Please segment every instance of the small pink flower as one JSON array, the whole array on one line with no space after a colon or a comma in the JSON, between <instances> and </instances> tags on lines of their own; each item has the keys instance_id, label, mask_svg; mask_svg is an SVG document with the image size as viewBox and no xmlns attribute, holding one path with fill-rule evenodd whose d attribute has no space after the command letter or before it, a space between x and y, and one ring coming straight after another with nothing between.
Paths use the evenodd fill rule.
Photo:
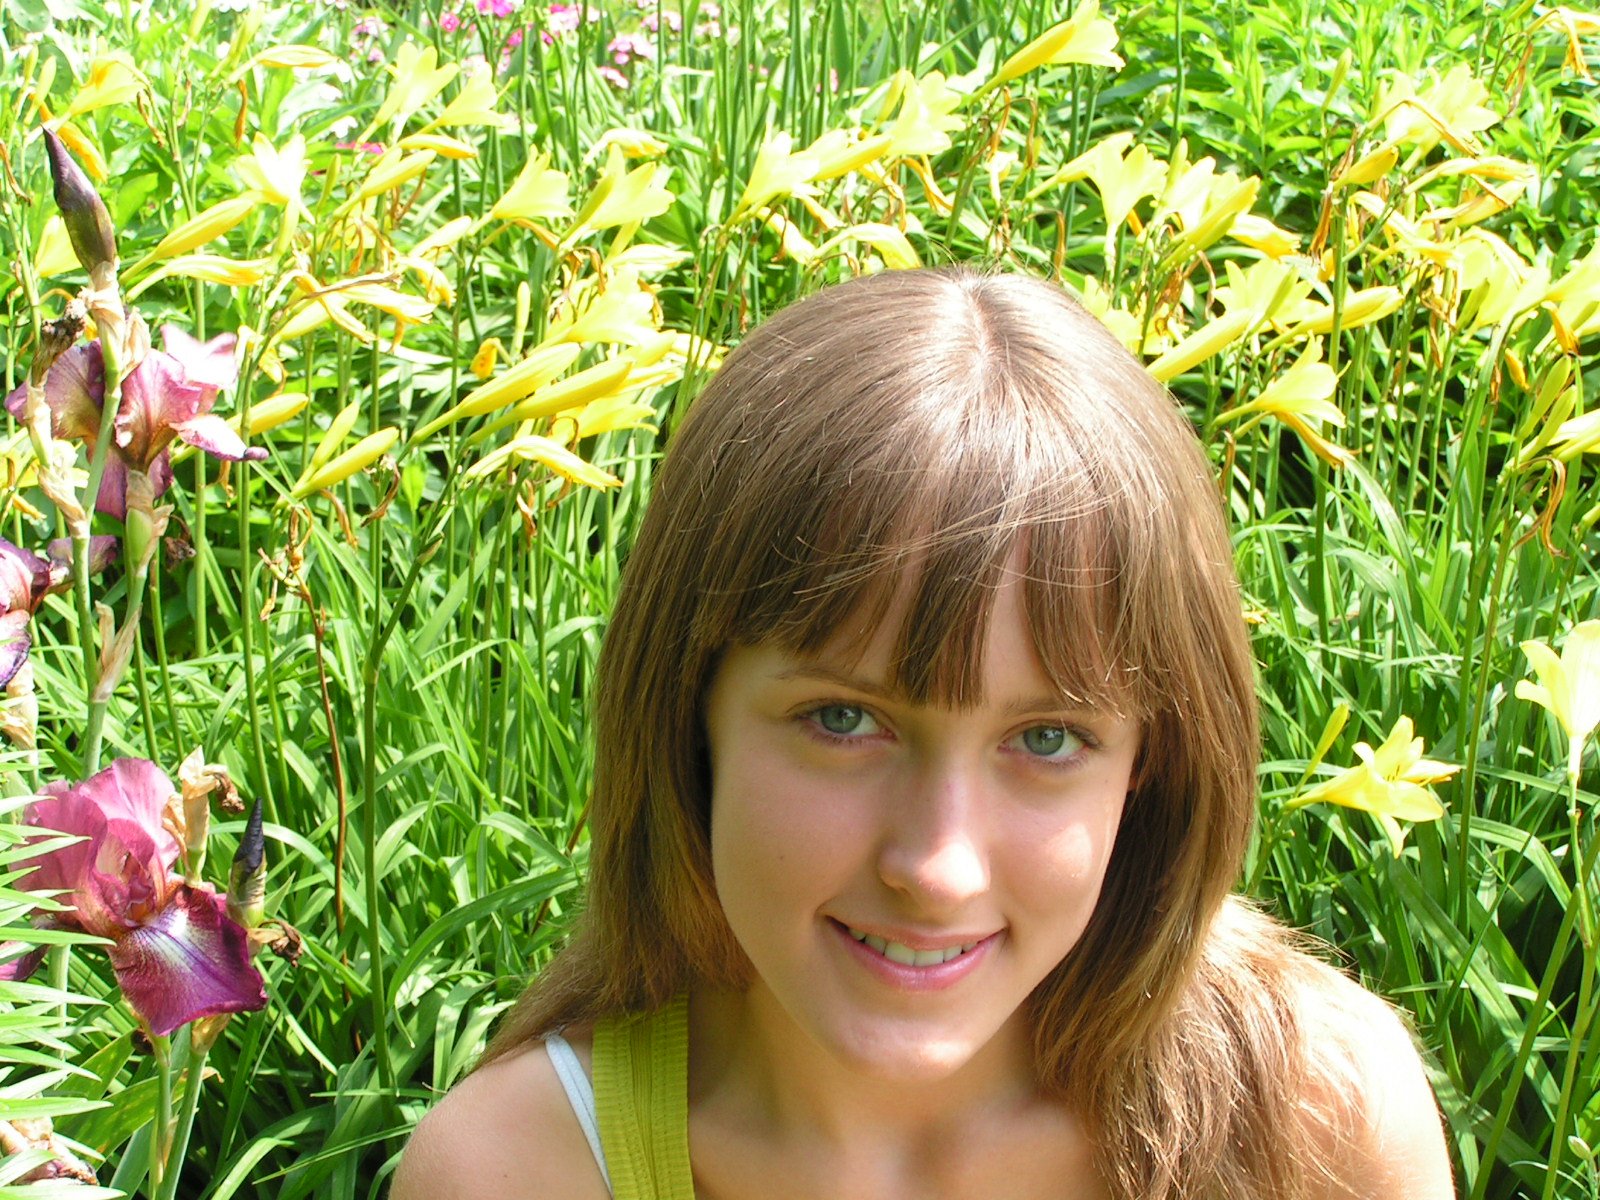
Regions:
<instances>
[{"instance_id":1,"label":"small pink flower","mask_svg":"<svg viewBox=\"0 0 1600 1200\"><path fill-rule=\"evenodd\" d=\"M520 28L512 31L507 40L507 48L514 49L521 46L524 40L524 31Z\"/></svg>"},{"instance_id":2,"label":"small pink flower","mask_svg":"<svg viewBox=\"0 0 1600 1200\"><path fill-rule=\"evenodd\" d=\"M453 33L459 30L461 26L461 18L456 12L446 12L439 18L439 28L446 33Z\"/></svg>"},{"instance_id":3,"label":"small pink flower","mask_svg":"<svg viewBox=\"0 0 1600 1200\"><path fill-rule=\"evenodd\" d=\"M659 33L661 23L655 11L648 11L641 17L641 26L650 33ZM667 9L664 13L665 24L671 33L676 34L681 31L681 16L678 12ZM649 4L653 10L654 0L644 0L644 4Z\"/></svg>"},{"instance_id":4,"label":"small pink flower","mask_svg":"<svg viewBox=\"0 0 1600 1200\"><path fill-rule=\"evenodd\" d=\"M627 76L613 66L608 64L598 67L598 74L609 83L620 89L626 89L632 86Z\"/></svg>"},{"instance_id":5,"label":"small pink flower","mask_svg":"<svg viewBox=\"0 0 1600 1200\"><path fill-rule=\"evenodd\" d=\"M479 13L493 16L499 18L510 17L515 10L512 0L477 0L477 9Z\"/></svg>"},{"instance_id":6,"label":"small pink flower","mask_svg":"<svg viewBox=\"0 0 1600 1200\"><path fill-rule=\"evenodd\" d=\"M633 60L653 61L656 56L655 46L649 39L629 34L621 34L612 39L607 48L617 66L626 66Z\"/></svg>"}]
</instances>

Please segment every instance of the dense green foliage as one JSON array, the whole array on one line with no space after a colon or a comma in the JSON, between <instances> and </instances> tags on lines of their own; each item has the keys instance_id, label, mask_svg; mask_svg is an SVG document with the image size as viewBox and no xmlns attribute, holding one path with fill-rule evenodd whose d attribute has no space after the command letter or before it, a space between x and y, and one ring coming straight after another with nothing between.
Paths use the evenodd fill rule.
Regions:
<instances>
[{"instance_id":1,"label":"dense green foliage","mask_svg":"<svg viewBox=\"0 0 1600 1200\"><path fill-rule=\"evenodd\" d=\"M89 585L46 601L32 622L38 746L5 759L12 797L124 755L176 767L198 745L266 808L269 911L304 934L300 965L262 957L269 1007L233 1018L198 1073L181 1032L163 1075L94 947L53 952L54 985L0 984L0 1120L44 1114L124 1193L146 1190L156 1114L184 1089L198 1104L183 1168L165 1195L377 1197L415 1120L474 1060L494 1019L558 939L584 870L585 697L607 611L659 450L715 355L764 314L827 281L913 262L984 261L1061 277L1169 382L1211 450L1233 514L1266 711L1261 834L1245 885L1291 922L1327 938L1367 983L1413 1013L1447 1120L1463 1196L1600 1197L1593 792L1567 780L1564 726L1514 689L1532 674L1524 639L1555 646L1595 611L1593 421L1585 413L1600 302L1595 16L1525 4L1170 0L1108 8L1116 48L1085 11L1060 65L1001 64L1068 13L1036 2L605 4L586 21L564 6L296 3L231 12L131 0L9 0L0 14L0 173L0 337L7 393L25 379L42 330L85 281L56 230L40 124L70 121L65 142L94 169L119 237L123 291L155 326L241 335L241 380L218 404L222 415L294 411L251 437L271 458L222 467L202 453L176 463L168 546L142 587L121 564L94 578L92 596L140 627L131 661L104 710L104 755L88 734L95 647ZM4 445L3 536L34 550L69 530L32 475L36 450L21 426ZM536 406L553 377L612 360L629 368L580 404ZM485 394L531 347L575 346L536 386ZM1396 740L1363 780L1337 772L1405 719L1428 750ZM218 817L211 861L231 855L244 821ZM1573 679L1576 709L1600 707L1600 673ZM39 1164L26 1152L0 1161L0 1187ZM215 236L160 243L202 213ZM14 883L0 898L12 927L25 919ZM611 301L611 328L571 325ZM335 480L350 445L379 449ZM1392 818L1327 803L1354 796Z\"/></svg>"}]
</instances>

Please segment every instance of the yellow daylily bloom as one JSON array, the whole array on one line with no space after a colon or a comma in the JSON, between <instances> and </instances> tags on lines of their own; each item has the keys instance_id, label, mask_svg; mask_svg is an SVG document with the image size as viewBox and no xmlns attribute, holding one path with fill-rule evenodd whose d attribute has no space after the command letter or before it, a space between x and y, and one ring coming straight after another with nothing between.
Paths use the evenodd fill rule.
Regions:
<instances>
[{"instance_id":1,"label":"yellow daylily bloom","mask_svg":"<svg viewBox=\"0 0 1600 1200\"><path fill-rule=\"evenodd\" d=\"M1448 779L1460 770L1459 766L1423 758L1424 740L1415 736L1411 718L1401 715L1386 740L1375 750L1363 741L1354 747L1358 763L1289 802L1288 810L1324 802L1367 811L1378 819L1390 840L1396 858L1400 855L1405 834L1397 822L1436 820L1445 810L1429 786Z\"/></svg>"},{"instance_id":2,"label":"yellow daylily bloom","mask_svg":"<svg viewBox=\"0 0 1600 1200\"><path fill-rule=\"evenodd\" d=\"M1376 111L1389 141L1430 148L1442 139L1464 154L1478 155L1481 148L1474 135L1497 123L1501 116L1483 105L1489 96L1488 90L1465 63L1459 63L1441 78L1436 78L1419 92L1413 79L1403 74L1393 76L1380 91Z\"/></svg>"},{"instance_id":3,"label":"yellow daylily bloom","mask_svg":"<svg viewBox=\"0 0 1600 1200\"><path fill-rule=\"evenodd\" d=\"M1366 186L1385 176L1397 165L1399 158L1399 148L1391 143L1386 143L1358 159L1334 175L1331 184L1336 189L1354 186Z\"/></svg>"},{"instance_id":4,"label":"yellow daylily bloom","mask_svg":"<svg viewBox=\"0 0 1600 1200\"><path fill-rule=\"evenodd\" d=\"M247 187L255 190L270 203L285 208L292 218L308 214L302 199L302 190L308 167L304 137L296 133L279 149L263 134L258 132L251 142L251 153L234 160L234 168Z\"/></svg>"},{"instance_id":5,"label":"yellow daylily bloom","mask_svg":"<svg viewBox=\"0 0 1600 1200\"><path fill-rule=\"evenodd\" d=\"M892 141L885 151L886 156L937 155L953 145L948 133L964 128L966 122L963 118L952 115L967 97L949 86L942 72L934 71L921 79L914 79L909 72L901 72L906 77L900 88L900 107L895 119L886 132Z\"/></svg>"},{"instance_id":6,"label":"yellow daylily bloom","mask_svg":"<svg viewBox=\"0 0 1600 1200\"><path fill-rule=\"evenodd\" d=\"M604 397L591 402L578 414L576 435L579 440L607 432L640 428L657 433L657 427L650 422L655 414L651 405L632 400L624 393L614 396Z\"/></svg>"},{"instance_id":7,"label":"yellow daylily bloom","mask_svg":"<svg viewBox=\"0 0 1600 1200\"><path fill-rule=\"evenodd\" d=\"M995 204L1000 207L1004 202L1001 192L1001 185L1007 177L1015 168L1020 160L1020 156L1013 151L998 151L989 156L985 163L989 192Z\"/></svg>"},{"instance_id":8,"label":"yellow daylily bloom","mask_svg":"<svg viewBox=\"0 0 1600 1200\"><path fill-rule=\"evenodd\" d=\"M527 161L509 189L495 204L490 214L492 218L520 223L539 220L548 221L566 217L572 214L569 198L569 180L565 172L549 169L550 153L544 153Z\"/></svg>"},{"instance_id":9,"label":"yellow daylily bloom","mask_svg":"<svg viewBox=\"0 0 1600 1200\"><path fill-rule=\"evenodd\" d=\"M466 479L478 479L502 469L514 460L537 462L571 482L599 489L620 486L620 480L581 458L557 442L542 436L530 434L514 440L487 455L464 474Z\"/></svg>"},{"instance_id":10,"label":"yellow daylily bloom","mask_svg":"<svg viewBox=\"0 0 1600 1200\"><path fill-rule=\"evenodd\" d=\"M607 164L601 179L562 240L569 243L590 232L647 220L666 212L676 197L665 185L672 168L655 161L647 161L629 170L620 146L614 144L608 151Z\"/></svg>"},{"instance_id":11,"label":"yellow daylily bloom","mask_svg":"<svg viewBox=\"0 0 1600 1200\"><path fill-rule=\"evenodd\" d=\"M244 70L254 66L263 66L277 68L319 68L328 66L338 61L336 56L318 47L301 44L282 44L265 48L253 56L246 64Z\"/></svg>"},{"instance_id":12,"label":"yellow daylily bloom","mask_svg":"<svg viewBox=\"0 0 1600 1200\"><path fill-rule=\"evenodd\" d=\"M1128 350L1138 353L1143 322L1137 315L1116 306L1112 296L1094 275L1085 276L1079 298L1085 308L1106 326Z\"/></svg>"},{"instance_id":13,"label":"yellow daylily bloom","mask_svg":"<svg viewBox=\"0 0 1600 1200\"><path fill-rule=\"evenodd\" d=\"M104 183L109 179L109 169L103 155L95 144L76 126L68 122L63 122L55 128L56 134L67 147L72 151L89 175L97 182Z\"/></svg>"},{"instance_id":14,"label":"yellow daylily bloom","mask_svg":"<svg viewBox=\"0 0 1600 1200\"><path fill-rule=\"evenodd\" d=\"M1567 776L1574 781L1578 777L1586 741L1600 723L1600 621L1590 620L1579 624L1568 633L1559 656L1546 644L1532 640L1523 642L1521 647L1534 669L1538 682L1523 679L1516 684L1515 696L1542 705L1553 714L1568 738Z\"/></svg>"},{"instance_id":15,"label":"yellow daylily bloom","mask_svg":"<svg viewBox=\"0 0 1600 1200\"><path fill-rule=\"evenodd\" d=\"M640 283L636 272L625 269L613 273L601 293L593 276L581 282L568 300L549 321L546 342L603 343L638 345L653 337L659 331L654 316L654 294Z\"/></svg>"},{"instance_id":16,"label":"yellow daylily bloom","mask_svg":"<svg viewBox=\"0 0 1600 1200\"><path fill-rule=\"evenodd\" d=\"M1174 179L1169 169L1166 193L1158 210L1174 214L1182 232L1174 244L1191 254L1203 251L1229 232L1236 222L1254 203L1262 182L1259 177L1250 176L1242 180L1232 171L1214 173L1215 159L1206 157L1191 165Z\"/></svg>"},{"instance_id":17,"label":"yellow daylily bloom","mask_svg":"<svg viewBox=\"0 0 1600 1200\"><path fill-rule=\"evenodd\" d=\"M668 144L649 131L630 127L615 127L602 134L585 158L585 164L605 153L614 145L620 148L625 156L632 158L659 158L669 150Z\"/></svg>"},{"instance_id":18,"label":"yellow daylily bloom","mask_svg":"<svg viewBox=\"0 0 1600 1200\"><path fill-rule=\"evenodd\" d=\"M769 209L761 209L759 215L764 224L779 236L779 249L774 261L780 262L787 258L802 265L808 265L814 261L818 252L817 246L807 238L797 225L782 213ZM76 261L70 257L69 248L69 267Z\"/></svg>"},{"instance_id":19,"label":"yellow daylily bloom","mask_svg":"<svg viewBox=\"0 0 1600 1200\"><path fill-rule=\"evenodd\" d=\"M1568 333L1572 343L1600 329L1600 245L1596 245L1582 258L1571 263L1564 274L1552 282L1545 296L1546 304L1552 306L1552 315Z\"/></svg>"},{"instance_id":20,"label":"yellow daylily bloom","mask_svg":"<svg viewBox=\"0 0 1600 1200\"><path fill-rule=\"evenodd\" d=\"M1330 400L1337 383L1337 375L1322 359L1321 341L1314 338L1300 358L1281 374L1272 380L1250 401L1222 413L1215 419L1219 425L1244 417L1250 418L1239 428L1241 433L1270 415L1294 431L1311 451L1335 468L1340 468L1353 461L1353 455L1324 436L1322 429L1327 424L1343 429L1346 423L1344 415Z\"/></svg>"},{"instance_id":21,"label":"yellow daylily bloom","mask_svg":"<svg viewBox=\"0 0 1600 1200\"><path fill-rule=\"evenodd\" d=\"M368 141L375 130L387 124L402 126L425 104L436 96L458 73L459 67L455 64L438 65L437 52L431 45L425 49L408 40L400 45L394 65L387 68L393 80L382 104L367 128L356 141Z\"/></svg>"},{"instance_id":22,"label":"yellow daylily bloom","mask_svg":"<svg viewBox=\"0 0 1600 1200\"><path fill-rule=\"evenodd\" d=\"M1167 382L1214 356L1243 337L1259 323L1259 317L1254 312L1238 311L1227 313L1194 331L1147 366L1149 373L1160 382Z\"/></svg>"},{"instance_id":23,"label":"yellow daylily bloom","mask_svg":"<svg viewBox=\"0 0 1600 1200\"><path fill-rule=\"evenodd\" d=\"M124 59L113 56L102 56L92 63L88 78L65 109L58 116L64 121L101 107L132 101L140 92L148 89L149 83L140 72Z\"/></svg>"},{"instance_id":24,"label":"yellow daylily bloom","mask_svg":"<svg viewBox=\"0 0 1600 1200\"><path fill-rule=\"evenodd\" d=\"M642 276L659 275L678 266L691 257L688 251L650 243L640 243L606 255L605 264L612 271L631 270Z\"/></svg>"},{"instance_id":25,"label":"yellow daylily bloom","mask_svg":"<svg viewBox=\"0 0 1600 1200\"><path fill-rule=\"evenodd\" d=\"M430 421L413 435L412 442L418 442L457 420L485 414L518 402L543 387L570 367L581 353L581 347L573 344L552 343L536 348L524 359L499 376L472 390L458 403L444 413Z\"/></svg>"},{"instance_id":26,"label":"yellow daylily bloom","mask_svg":"<svg viewBox=\"0 0 1600 1200\"><path fill-rule=\"evenodd\" d=\"M782 131L769 131L758 150L749 178L733 210L730 222L786 196L813 193L811 184L821 167L821 159L809 150L794 152L792 135Z\"/></svg>"},{"instance_id":27,"label":"yellow daylily bloom","mask_svg":"<svg viewBox=\"0 0 1600 1200\"><path fill-rule=\"evenodd\" d=\"M556 382L544 384L501 414L474 436L473 441L488 437L509 425L545 419L585 407L599 399L630 395L640 389L633 376L634 362L628 355L617 355Z\"/></svg>"},{"instance_id":28,"label":"yellow daylily bloom","mask_svg":"<svg viewBox=\"0 0 1600 1200\"><path fill-rule=\"evenodd\" d=\"M422 240L412 249L412 256L428 261L435 261L473 228L474 222L470 217L461 216L449 221Z\"/></svg>"},{"instance_id":29,"label":"yellow daylily bloom","mask_svg":"<svg viewBox=\"0 0 1600 1200\"><path fill-rule=\"evenodd\" d=\"M920 259L902 231L890 225L868 222L846 227L817 247L817 256L825 256L847 240L864 242L878 252L887 267L894 269L911 269L921 266Z\"/></svg>"},{"instance_id":30,"label":"yellow daylily bloom","mask_svg":"<svg viewBox=\"0 0 1600 1200\"><path fill-rule=\"evenodd\" d=\"M1243 269L1230 259L1225 265L1226 284L1216 288L1216 298L1226 311L1250 313L1277 326L1299 319L1312 286L1290 262L1262 259Z\"/></svg>"},{"instance_id":31,"label":"yellow daylily bloom","mask_svg":"<svg viewBox=\"0 0 1600 1200\"><path fill-rule=\"evenodd\" d=\"M425 133L436 129L469 126L477 126L506 131L514 124L514 119L496 110L498 95L490 69L485 65L476 70L469 72L456 96L451 99L437 117L425 124L420 132Z\"/></svg>"},{"instance_id":32,"label":"yellow daylily bloom","mask_svg":"<svg viewBox=\"0 0 1600 1200\"><path fill-rule=\"evenodd\" d=\"M386 427L360 440L353 446L304 478L290 493L290 498L297 500L332 487L374 464L388 452L401 437L397 427Z\"/></svg>"},{"instance_id":33,"label":"yellow daylily bloom","mask_svg":"<svg viewBox=\"0 0 1600 1200\"><path fill-rule=\"evenodd\" d=\"M1462 293L1467 296L1465 311L1469 315L1464 327L1469 331L1511 320L1535 308L1547 295L1550 285L1549 269L1541 264L1531 266L1504 239L1486 230L1473 228L1462 237L1457 247L1456 268Z\"/></svg>"},{"instance_id":34,"label":"yellow daylily bloom","mask_svg":"<svg viewBox=\"0 0 1600 1200\"><path fill-rule=\"evenodd\" d=\"M360 185L359 189L346 206L399 188L423 174L437 155L431 150L421 150L405 154L398 146L391 149L378 159Z\"/></svg>"},{"instance_id":35,"label":"yellow daylily bloom","mask_svg":"<svg viewBox=\"0 0 1600 1200\"><path fill-rule=\"evenodd\" d=\"M1051 180L1052 185L1087 178L1094 184L1100 196L1108 228L1108 241L1128 218L1140 200L1160 193L1167 176L1167 164L1158 159L1143 145L1131 145L1133 134L1125 132L1108 137L1067 163Z\"/></svg>"},{"instance_id":36,"label":"yellow daylily bloom","mask_svg":"<svg viewBox=\"0 0 1600 1200\"><path fill-rule=\"evenodd\" d=\"M1273 259L1281 259L1298 253L1300 249L1300 237L1278 226L1267 218L1248 212L1240 214L1230 226L1227 235L1233 240L1250 247Z\"/></svg>"},{"instance_id":37,"label":"yellow daylily bloom","mask_svg":"<svg viewBox=\"0 0 1600 1200\"><path fill-rule=\"evenodd\" d=\"M261 197L249 193L218 202L171 229L146 258L153 260L183 254L228 233L259 207Z\"/></svg>"},{"instance_id":38,"label":"yellow daylily bloom","mask_svg":"<svg viewBox=\"0 0 1600 1200\"><path fill-rule=\"evenodd\" d=\"M59 214L53 214L45 221L33 259L33 271L37 278L46 278L78 269L79 265L63 220Z\"/></svg>"},{"instance_id":39,"label":"yellow daylily bloom","mask_svg":"<svg viewBox=\"0 0 1600 1200\"><path fill-rule=\"evenodd\" d=\"M327 430L313 451L302 478L307 478L333 457L353 429L361 414L362 403L358 400L348 404L333 417Z\"/></svg>"},{"instance_id":40,"label":"yellow daylily bloom","mask_svg":"<svg viewBox=\"0 0 1600 1200\"><path fill-rule=\"evenodd\" d=\"M273 260L266 258L243 260L209 254L180 255L168 260L128 290L127 299L132 300L158 281L174 276L197 279L229 287L248 287L260 283L272 269Z\"/></svg>"},{"instance_id":41,"label":"yellow daylily bloom","mask_svg":"<svg viewBox=\"0 0 1600 1200\"><path fill-rule=\"evenodd\" d=\"M1004 84L1045 65L1060 65L1076 63L1121 68L1125 61L1113 51L1119 36L1111 20L1099 16L1099 0L1085 0L1068 20L1055 25L1008 58L985 86L984 90Z\"/></svg>"},{"instance_id":42,"label":"yellow daylily bloom","mask_svg":"<svg viewBox=\"0 0 1600 1200\"><path fill-rule=\"evenodd\" d=\"M819 136L803 153L817 159L818 167L812 178L814 182L823 182L859 170L867 164L876 161L889 151L895 139L887 132L868 136L862 128L830 130Z\"/></svg>"},{"instance_id":43,"label":"yellow daylily bloom","mask_svg":"<svg viewBox=\"0 0 1600 1200\"><path fill-rule=\"evenodd\" d=\"M456 160L469 160L477 158L478 154L476 148L458 139L446 135L434 133L417 133L402 138L397 144L401 150L422 150L431 151L445 158Z\"/></svg>"},{"instance_id":44,"label":"yellow daylily bloom","mask_svg":"<svg viewBox=\"0 0 1600 1200\"><path fill-rule=\"evenodd\" d=\"M1339 316L1341 329L1348 330L1363 327L1391 314L1399 308L1404 301L1404 294L1400 289L1390 286L1379 286L1348 293ZM1299 320L1290 331L1291 336L1331 333L1336 309L1332 304L1316 303L1303 307Z\"/></svg>"},{"instance_id":45,"label":"yellow daylily bloom","mask_svg":"<svg viewBox=\"0 0 1600 1200\"><path fill-rule=\"evenodd\" d=\"M1386 235L1405 252L1424 259L1435 266L1450 267L1455 263L1456 251L1454 244L1440 242L1424 231L1422 227L1399 212L1390 210L1388 204L1374 193L1363 191L1350 196L1351 206L1382 222Z\"/></svg>"},{"instance_id":46,"label":"yellow daylily bloom","mask_svg":"<svg viewBox=\"0 0 1600 1200\"><path fill-rule=\"evenodd\" d=\"M502 353L502 345L499 338L492 337L485 340L474 354L470 363L471 373L480 380L486 380L493 372L495 365Z\"/></svg>"}]
</instances>

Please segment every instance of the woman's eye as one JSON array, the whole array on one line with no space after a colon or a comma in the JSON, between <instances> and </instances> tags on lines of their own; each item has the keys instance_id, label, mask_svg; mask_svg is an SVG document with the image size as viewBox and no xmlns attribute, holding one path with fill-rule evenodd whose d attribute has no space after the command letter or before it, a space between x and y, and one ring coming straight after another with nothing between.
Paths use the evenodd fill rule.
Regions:
<instances>
[{"instance_id":1,"label":"woman's eye","mask_svg":"<svg viewBox=\"0 0 1600 1200\"><path fill-rule=\"evenodd\" d=\"M861 736L876 732L876 722L863 708L854 705L840 704L830 704L814 710L808 715L826 733L840 737Z\"/></svg>"},{"instance_id":2,"label":"woman's eye","mask_svg":"<svg viewBox=\"0 0 1600 1200\"><path fill-rule=\"evenodd\" d=\"M1028 754L1041 758L1056 760L1064 760L1073 757L1085 744L1084 740L1065 727L1057 725L1040 725L1031 727L1020 734L1017 740Z\"/></svg>"}]
</instances>

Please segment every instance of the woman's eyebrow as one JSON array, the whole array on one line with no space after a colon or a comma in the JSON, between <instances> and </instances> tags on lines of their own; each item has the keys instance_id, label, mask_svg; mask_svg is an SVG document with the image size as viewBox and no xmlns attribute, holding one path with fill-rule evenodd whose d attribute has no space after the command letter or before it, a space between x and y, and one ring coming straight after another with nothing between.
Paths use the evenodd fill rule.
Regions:
<instances>
[{"instance_id":1,"label":"woman's eyebrow","mask_svg":"<svg viewBox=\"0 0 1600 1200\"><path fill-rule=\"evenodd\" d=\"M907 703L903 692L872 680L862 679L819 663L805 663L779 670L774 677L777 681L812 680L834 684L886 702ZM1004 706L1001 714L1007 718L1035 714L1062 717L1086 712L1083 706L1073 704L1058 696L1042 694L1035 697L1014 700Z\"/></svg>"}]
</instances>

